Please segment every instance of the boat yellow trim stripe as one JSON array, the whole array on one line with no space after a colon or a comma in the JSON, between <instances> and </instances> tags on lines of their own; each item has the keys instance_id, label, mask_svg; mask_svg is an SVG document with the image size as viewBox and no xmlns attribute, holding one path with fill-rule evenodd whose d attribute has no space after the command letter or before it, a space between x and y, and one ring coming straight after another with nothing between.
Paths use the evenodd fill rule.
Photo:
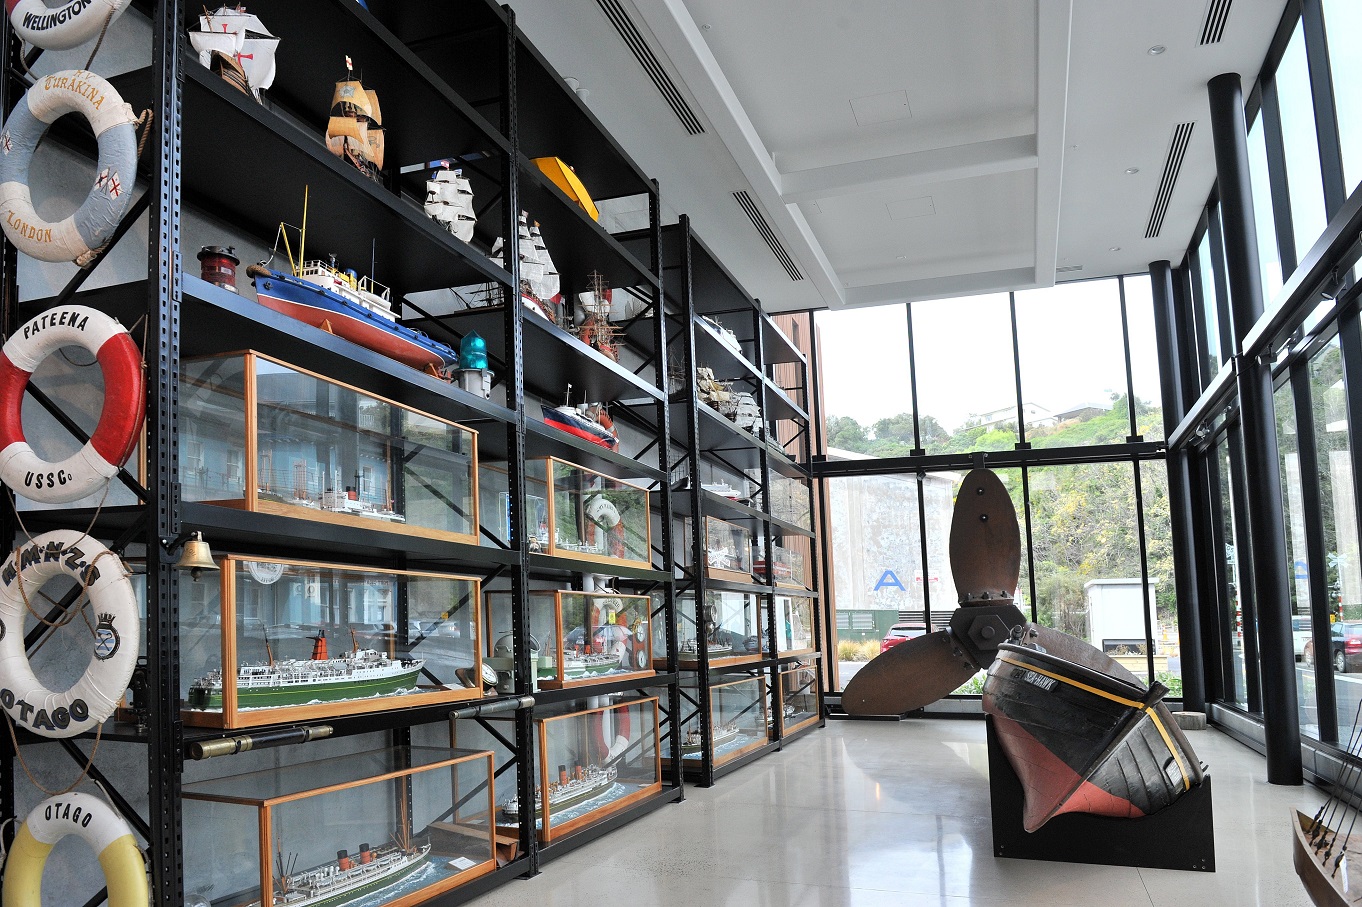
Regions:
<instances>
[{"instance_id":1,"label":"boat yellow trim stripe","mask_svg":"<svg viewBox=\"0 0 1362 907\"><path fill-rule=\"evenodd\" d=\"M1191 783L1187 767L1179 751L1154 709L1145 703L1119 696L1059 674L1020 661L1005 653L999 653L999 659L1022 669L1046 676L1065 684L1085 691L1106 699L1143 712L1152 722L1178 766L1185 791L1190 789Z\"/></svg>"}]
</instances>

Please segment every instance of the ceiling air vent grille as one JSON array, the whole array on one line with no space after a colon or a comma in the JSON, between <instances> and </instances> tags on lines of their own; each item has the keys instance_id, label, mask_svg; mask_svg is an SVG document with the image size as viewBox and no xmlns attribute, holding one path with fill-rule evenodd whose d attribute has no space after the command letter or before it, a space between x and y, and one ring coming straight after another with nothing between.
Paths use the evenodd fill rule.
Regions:
<instances>
[{"instance_id":1,"label":"ceiling air vent grille","mask_svg":"<svg viewBox=\"0 0 1362 907\"><path fill-rule=\"evenodd\" d=\"M636 58L690 135L704 134L705 129L634 24L617 0L597 0L599 6L614 26L629 49Z\"/></svg>"},{"instance_id":2,"label":"ceiling air vent grille","mask_svg":"<svg viewBox=\"0 0 1362 907\"><path fill-rule=\"evenodd\" d=\"M1204 21L1199 44L1206 45L1218 43L1222 39L1233 0L1209 0Z\"/></svg>"},{"instance_id":3,"label":"ceiling air vent grille","mask_svg":"<svg viewBox=\"0 0 1362 907\"><path fill-rule=\"evenodd\" d=\"M738 191L733 193L735 199L750 219L757 230L785 269L791 280L798 281L805 279L798 267L765 219L748 193L744 191Z\"/></svg>"},{"instance_id":4,"label":"ceiling air vent grille","mask_svg":"<svg viewBox=\"0 0 1362 907\"><path fill-rule=\"evenodd\" d=\"M1177 125L1174 129L1158 188L1145 232L1145 238L1154 238L1160 234L1171 198L1192 134L1194 122L1185 122Z\"/></svg>"},{"instance_id":5,"label":"ceiling air vent grille","mask_svg":"<svg viewBox=\"0 0 1362 907\"><path fill-rule=\"evenodd\" d=\"M1074 273L1082 271L1084 267L1083 265L1073 265L1069 266L1057 267L1054 272L1057 274Z\"/></svg>"}]
</instances>

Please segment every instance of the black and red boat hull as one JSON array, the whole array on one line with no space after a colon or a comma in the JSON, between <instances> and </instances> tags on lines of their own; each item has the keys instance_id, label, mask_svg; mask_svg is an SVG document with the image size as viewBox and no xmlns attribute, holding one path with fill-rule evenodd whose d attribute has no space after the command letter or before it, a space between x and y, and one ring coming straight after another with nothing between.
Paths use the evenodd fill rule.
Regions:
<instances>
[{"instance_id":1,"label":"black and red boat hull","mask_svg":"<svg viewBox=\"0 0 1362 907\"><path fill-rule=\"evenodd\" d=\"M1165 691L1158 683L1149 691L1102 653L1071 637L1064 637L1066 647L1088 649L1081 663L1030 645L1003 644L987 675L982 706L994 719L999 741L1025 790L1024 828L1033 832L1058 814L1077 812L1124 818L1146 816L1167 807L1202 780L1202 768L1185 737L1160 699ZM1107 661L1114 670L1099 669ZM1048 639L1060 636L1048 630Z\"/></svg>"}]
</instances>

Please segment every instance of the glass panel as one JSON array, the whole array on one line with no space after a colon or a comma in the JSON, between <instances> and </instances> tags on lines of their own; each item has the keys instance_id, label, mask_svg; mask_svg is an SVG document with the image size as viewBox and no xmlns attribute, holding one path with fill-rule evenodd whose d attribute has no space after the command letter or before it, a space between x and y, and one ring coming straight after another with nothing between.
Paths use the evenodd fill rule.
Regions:
<instances>
[{"instance_id":1,"label":"glass panel","mask_svg":"<svg viewBox=\"0 0 1362 907\"><path fill-rule=\"evenodd\" d=\"M1223 437L1215 449L1216 472L1219 485L1218 500L1223 547L1223 558L1219 568L1223 571L1224 585L1221 601L1222 625L1228 638L1223 640L1229 660L1229 674L1225 677L1226 700L1247 709L1246 678L1246 665L1244 653L1244 636L1245 630L1239 596L1240 580L1237 554L1238 538L1233 517L1234 486L1232 482L1228 442Z\"/></svg>"},{"instance_id":2,"label":"glass panel","mask_svg":"<svg viewBox=\"0 0 1362 907\"><path fill-rule=\"evenodd\" d=\"M1030 469L1030 481L1038 622L1086 641L1110 655L1139 677L1148 677L1146 654L1153 644L1146 633L1146 612L1154 607L1153 590L1143 589L1140 560L1140 540L1135 512L1134 474L1130 463L1103 463Z\"/></svg>"},{"instance_id":3,"label":"glass panel","mask_svg":"<svg viewBox=\"0 0 1362 907\"><path fill-rule=\"evenodd\" d=\"M514 693L514 668L515 642L512 630L512 598L509 591L497 590L485 594L486 606L487 650L483 660L487 666L498 672L497 690L506 694ZM556 599L554 591L532 590L527 594L531 656L535 666L535 685L553 686L559 680L556 625Z\"/></svg>"},{"instance_id":4,"label":"glass panel","mask_svg":"<svg viewBox=\"0 0 1362 907\"><path fill-rule=\"evenodd\" d=\"M1356 52L1357 41L1362 40L1362 6L1352 0L1323 0L1323 9L1330 52L1329 56L1342 154L1345 183L1350 193L1362 180L1362 58Z\"/></svg>"},{"instance_id":5,"label":"glass panel","mask_svg":"<svg viewBox=\"0 0 1362 907\"><path fill-rule=\"evenodd\" d=\"M1153 638L1156 679L1169 689L1170 698L1180 698L1182 694L1182 677L1179 646L1180 642L1167 469L1165 461L1140 463L1143 500L1148 573L1154 604Z\"/></svg>"},{"instance_id":6,"label":"glass panel","mask_svg":"<svg viewBox=\"0 0 1362 907\"><path fill-rule=\"evenodd\" d=\"M1110 279L1078 282L1016 293L1016 312L1026 437L1035 447L1068 447L1122 442L1130 434L1126 390L1125 354L1118 282Z\"/></svg>"},{"instance_id":7,"label":"glass panel","mask_svg":"<svg viewBox=\"0 0 1362 907\"><path fill-rule=\"evenodd\" d=\"M706 541L706 565L708 575L743 582L751 582L753 578L752 535L746 528L711 517L705 517ZM684 537L690 537L688 531Z\"/></svg>"},{"instance_id":8,"label":"glass panel","mask_svg":"<svg viewBox=\"0 0 1362 907\"><path fill-rule=\"evenodd\" d=\"M782 476L772 471L770 478L770 511L772 516L807 530L812 530L812 492L810 484L804 480Z\"/></svg>"},{"instance_id":9,"label":"glass panel","mask_svg":"<svg viewBox=\"0 0 1362 907\"><path fill-rule=\"evenodd\" d=\"M1334 663L1339 740L1350 739L1357 707L1354 681L1343 674L1362 671L1362 566L1359 562L1356 501L1354 497L1347 406L1339 344L1336 337L1320 350L1310 361L1310 381L1321 493L1322 514L1332 635L1331 657ZM1319 655L1310 647L1311 661Z\"/></svg>"},{"instance_id":10,"label":"glass panel","mask_svg":"<svg viewBox=\"0 0 1362 907\"><path fill-rule=\"evenodd\" d=\"M777 646L777 655L784 655L812 650L813 646L812 600L801 596L777 596L775 600L777 622L776 626Z\"/></svg>"},{"instance_id":11,"label":"glass panel","mask_svg":"<svg viewBox=\"0 0 1362 907\"><path fill-rule=\"evenodd\" d=\"M243 501L245 496L244 476L230 474L228 460L233 451L244 451L247 439L245 399L246 371L243 356L186 362L182 366L181 386L180 461L181 494L184 501Z\"/></svg>"},{"instance_id":12,"label":"glass panel","mask_svg":"<svg viewBox=\"0 0 1362 907\"><path fill-rule=\"evenodd\" d=\"M767 744L773 720L765 677L752 677L740 680L712 685L710 689L710 728L712 742L707 743L703 734L698 714L682 725L682 760L699 762L707 745L711 748L716 767ZM698 691L693 680L682 680L684 694L698 699Z\"/></svg>"},{"instance_id":13,"label":"glass panel","mask_svg":"<svg viewBox=\"0 0 1362 907\"><path fill-rule=\"evenodd\" d=\"M827 444L831 448L878 456L907 455L913 447L906 311L901 304L833 312L818 312L817 323L820 341L821 385L827 417Z\"/></svg>"},{"instance_id":14,"label":"glass panel","mask_svg":"<svg viewBox=\"0 0 1362 907\"><path fill-rule=\"evenodd\" d=\"M819 679L816 661L800 661L792 664L780 673L783 730L787 734L800 727L819 720L818 707Z\"/></svg>"},{"instance_id":15,"label":"glass panel","mask_svg":"<svg viewBox=\"0 0 1362 907\"><path fill-rule=\"evenodd\" d=\"M1199 329L1204 332L1206 348L1205 367L1205 379L1208 383L1222 365L1222 352L1220 346L1219 306L1211 250L1211 235L1209 228L1196 247L1198 285L1194 288L1199 295L1200 305L1197 313Z\"/></svg>"},{"instance_id":16,"label":"glass panel","mask_svg":"<svg viewBox=\"0 0 1362 907\"><path fill-rule=\"evenodd\" d=\"M1162 392L1158 363L1151 283L1148 275L1135 275L1124 279L1133 386L1136 408L1137 432L1147 440L1162 440L1165 436L1162 409Z\"/></svg>"},{"instance_id":17,"label":"glass panel","mask_svg":"<svg viewBox=\"0 0 1362 907\"><path fill-rule=\"evenodd\" d=\"M1272 201L1263 118L1260 113L1248 133L1248 155L1262 287L1265 305L1270 308L1276 294L1283 285L1282 269L1275 231L1275 213Z\"/></svg>"},{"instance_id":18,"label":"glass panel","mask_svg":"<svg viewBox=\"0 0 1362 907\"><path fill-rule=\"evenodd\" d=\"M551 520L553 524L549 536L548 553L560 556L597 560L612 560L651 566L649 499L647 489L562 461L550 460L549 482L552 487ZM526 465L531 474L542 474L542 465L537 469ZM527 506L530 519L534 515ZM527 483L533 489L533 479Z\"/></svg>"},{"instance_id":19,"label":"glass panel","mask_svg":"<svg viewBox=\"0 0 1362 907\"><path fill-rule=\"evenodd\" d=\"M1298 25L1287 47L1275 76L1280 113L1297 261L1303 258L1326 225L1326 218L1317 135L1302 27Z\"/></svg>"},{"instance_id":20,"label":"glass panel","mask_svg":"<svg viewBox=\"0 0 1362 907\"><path fill-rule=\"evenodd\" d=\"M1292 388L1289 382L1274 390L1274 401L1285 526L1285 535L1289 575L1289 598L1295 660L1302 663L1312 626L1308 563L1305 533L1305 521L1295 408ZM1319 738L1319 725L1316 705L1315 674L1306 664L1297 665L1297 695L1301 733Z\"/></svg>"},{"instance_id":21,"label":"glass panel","mask_svg":"<svg viewBox=\"0 0 1362 907\"><path fill-rule=\"evenodd\" d=\"M995 295L922 302L912 304L923 447L928 454L1011 449L1017 441L1017 405L1008 295ZM857 381L858 393L868 394L876 385L862 377Z\"/></svg>"}]
</instances>

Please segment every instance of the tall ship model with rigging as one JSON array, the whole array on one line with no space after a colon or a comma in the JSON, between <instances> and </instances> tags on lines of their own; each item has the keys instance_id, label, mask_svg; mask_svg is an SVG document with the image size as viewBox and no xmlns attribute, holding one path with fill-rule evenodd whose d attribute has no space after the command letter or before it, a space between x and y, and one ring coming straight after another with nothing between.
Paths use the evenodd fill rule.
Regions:
<instances>
[{"instance_id":1,"label":"tall ship model with rigging","mask_svg":"<svg viewBox=\"0 0 1362 907\"><path fill-rule=\"evenodd\" d=\"M305 258L307 207L306 193L298 263L294 262L284 225L280 224L271 258L249 266L246 272L254 279L258 301L263 305L425 372L444 378L458 363L458 353L450 347L408 327L398 324L390 302L391 291L367 276L359 276L352 270L340 270L333 255L326 262ZM287 273L269 267L282 240L291 270Z\"/></svg>"},{"instance_id":2,"label":"tall ship model with rigging","mask_svg":"<svg viewBox=\"0 0 1362 907\"><path fill-rule=\"evenodd\" d=\"M414 688L425 663L423 659L392 659L385 653L353 645L351 651L335 657L329 657L324 631L318 631L310 658L275 661L271 653L266 664L239 664L235 682L237 707L241 709L298 705L316 702L328 702L391 694ZM223 672L219 669L211 671L193 682L189 687L188 706L197 710L221 710L223 706Z\"/></svg>"},{"instance_id":3,"label":"tall ship model with rigging","mask_svg":"<svg viewBox=\"0 0 1362 907\"><path fill-rule=\"evenodd\" d=\"M427 193L423 208L424 213L462 241L466 243L471 242L476 224L476 215L473 205L473 194L469 182L460 169L450 169L448 161L441 161L426 183Z\"/></svg>"},{"instance_id":4,"label":"tall ship model with rigging","mask_svg":"<svg viewBox=\"0 0 1362 907\"><path fill-rule=\"evenodd\" d=\"M200 64L220 75L233 86L259 100L259 92L273 85L276 73L276 53L280 39L270 33L258 16L248 12L243 5L233 7L223 6L210 13L205 7L198 19L197 28L191 28L188 34L191 45L198 55Z\"/></svg>"},{"instance_id":5,"label":"tall ship model with rigging","mask_svg":"<svg viewBox=\"0 0 1362 907\"><path fill-rule=\"evenodd\" d=\"M345 56L346 76L335 83L325 138L328 151L350 164L366 176L376 181L380 180L385 158L385 131L383 127L381 109L376 92L366 88L354 74L351 57Z\"/></svg>"}]
</instances>

